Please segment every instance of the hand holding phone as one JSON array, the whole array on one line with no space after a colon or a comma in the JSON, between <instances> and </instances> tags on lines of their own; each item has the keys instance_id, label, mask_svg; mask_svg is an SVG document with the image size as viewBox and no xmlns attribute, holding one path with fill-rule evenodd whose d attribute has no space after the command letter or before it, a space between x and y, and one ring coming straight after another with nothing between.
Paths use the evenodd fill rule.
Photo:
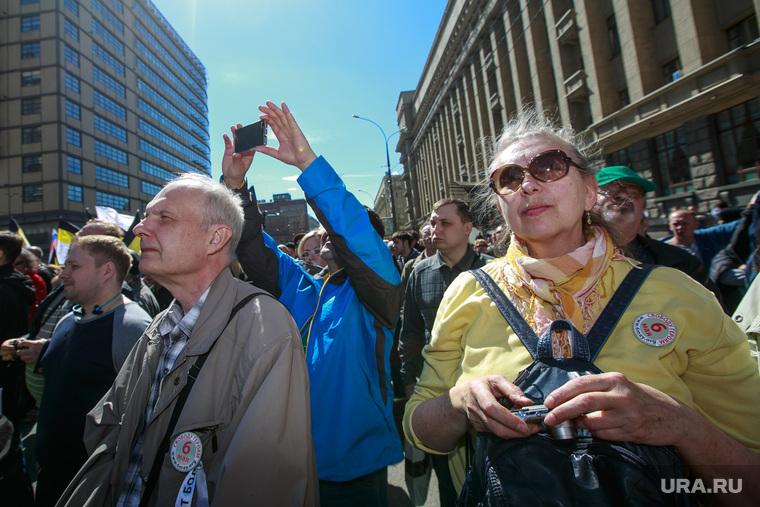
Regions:
<instances>
[{"instance_id":1,"label":"hand holding phone","mask_svg":"<svg viewBox=\"0 0 760 507\"><path fill-rule=\"evenodd\" d=\"M261 120L259 121L236 130L234 136L235 153L244 153L253 150L256 146L266 145L267 141L267 124L265 120Z\"/></svg>"}]
</instances>

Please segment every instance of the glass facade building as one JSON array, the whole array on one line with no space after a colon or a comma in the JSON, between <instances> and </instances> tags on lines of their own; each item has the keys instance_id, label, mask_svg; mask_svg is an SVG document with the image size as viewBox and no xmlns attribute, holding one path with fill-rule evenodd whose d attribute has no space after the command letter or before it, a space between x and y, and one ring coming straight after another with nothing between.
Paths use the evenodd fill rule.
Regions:
<instances>
[{"instance_id":1,"label":"glass facade building","mask_svg":"<svg viewBox=\"0 0 760 507\"><path fill-rule=\"evenodd\" d=\"M95 206L109 206L124 214L133 214L144 207L167 181L184 172L211 173L209 140L206 69L150 0L0 0L4 15L0 21L0 93L4 98L0 105L0 222L5 225L11 215L20 223L31 243L46 246L60 218L81 226Z\"/></svg>"}]
</instances>

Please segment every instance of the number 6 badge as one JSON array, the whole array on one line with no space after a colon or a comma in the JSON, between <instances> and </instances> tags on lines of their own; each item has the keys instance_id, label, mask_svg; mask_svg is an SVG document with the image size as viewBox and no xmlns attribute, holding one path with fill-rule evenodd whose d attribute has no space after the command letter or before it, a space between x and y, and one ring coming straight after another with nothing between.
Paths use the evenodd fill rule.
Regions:
<instances>
[{"instance_id":1,"label":"number 6 badge","mask_svg":"<svg viewBox=\"0 0 760 507\"><path fill-rule=\"evenodd\" d=\"M633 330L637 338L642 342L648 345L658 347L664 346L670 344L674 339L676 335L676 328L672 321L663 315L654 313L647 313L639 316L635 321L633 325Z\"/></svg>"},{"instance_id":2,"label":"number 6 badge","mask_svg":"<svg viewBox=\"0 0 760 507\"><path fill-rule=\"evenodd\" d=\"M185 432L176 437L172 444L170 451L170 455L172 463L175 469L180 472L188 472L194 469L200 463L202 455L202 444L199 438L195 433L189 432Z\"/></svg>"}]
</instances>

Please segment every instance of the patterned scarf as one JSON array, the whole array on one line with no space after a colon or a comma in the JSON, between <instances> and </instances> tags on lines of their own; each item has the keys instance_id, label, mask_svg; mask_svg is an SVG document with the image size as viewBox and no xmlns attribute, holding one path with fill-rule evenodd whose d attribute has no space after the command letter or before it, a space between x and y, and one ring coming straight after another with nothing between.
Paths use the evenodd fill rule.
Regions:
<instances>
[{"instance_id":1,"label":"patterned scarf","mask_svg":"<svg viewBox=\"0 0 760 507\"><path fill-rule=\"evenodd\" d=\"M585 245L565 255L549 259L537 259L530 257L522 240L513 235L501 269L502 280L506 285L510 299L537 334L541 336L555 319L570 320L581 333L586 334L593 325L602 309L601 302L607 298L614 284L613 279L604 284L602 279L612 260L626 259L614 246L606 232L601 228L593 227L593 236ZM571 357L571 346L569 334L563 333L569 336L553 342L555 357Z\"/></svg>"}]
</instances>

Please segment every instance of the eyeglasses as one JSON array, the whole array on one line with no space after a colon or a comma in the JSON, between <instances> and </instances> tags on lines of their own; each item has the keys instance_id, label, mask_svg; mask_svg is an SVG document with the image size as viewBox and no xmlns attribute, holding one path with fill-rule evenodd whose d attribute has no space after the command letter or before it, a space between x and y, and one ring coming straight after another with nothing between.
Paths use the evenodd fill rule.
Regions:
<instances>
[{"instance_id":1,"label":"eyeglasses","mask_svg":"<svg viewBox=\"0 0 760 507\"><path fill-rule=\"evenodd\" d=\"M636 186L624 185L609 185L599 188L598 194L614 199L625 197L632 199L636 199L643 198L645 194L642 189Z\"/></svg>"},{"instance_id":2,"label":"eyeglasses","mask_svg":"<svg viewBox=\"0 0 760 507\"><path fill-rule=\"evenodd\" d=\"M321 249L319 248L315 248L317 249L310 250L306 250L301 253L300 256L303 259L307 259L309 256L314 255L316 256L320 255Z\"/></svg>"},{"instance_id":3,"label":"eyeglasses","mask_svg":"<svg viewBox=\"0 0 760 507\"><path fill-rule=\"evenodd\" d=\"M571 164L579 168L581 167L576 163L561 150L550 150L539 154L529 161L528 169L516 164L503 165L492 172L489 186L498 194L504 196L510 195L519 190L524 180L525 173L529 173L536 180L546 183L558 180L567 175Z\"/></svg>"}]
</instances>

